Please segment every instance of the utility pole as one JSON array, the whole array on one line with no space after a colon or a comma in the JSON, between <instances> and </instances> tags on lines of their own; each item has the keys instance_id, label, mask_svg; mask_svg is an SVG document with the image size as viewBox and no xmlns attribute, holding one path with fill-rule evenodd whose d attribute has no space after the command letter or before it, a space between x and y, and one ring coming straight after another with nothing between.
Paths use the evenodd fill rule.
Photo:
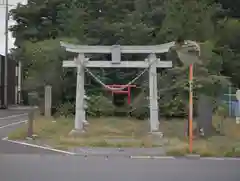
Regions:
<instances>
[{"instance_id":1,"label":"utility pole","mask_svg":"<svg viewBox=\"0 0 240 181\"><path fill-rule=\"evenodd\" d=\"M0 88L0 108L3 109L4 107L4 60L3 56L1 56L0 63L0 79L1 77L0 82L1 82L0 85L1 85Z\"/></svg>"},{"instance_id":2,"label":"utility pole","mask_svg":"<svg viewBox=\"0 0 240 181\"><path fill-rule=\"evenodd\" d=\"M9 15L8 4L9 6L8 0L5 0L5 58L4 71L5 69L4 74L4 107L7 108L8 106L8 25Z\"/></svg>"}]
</instances>

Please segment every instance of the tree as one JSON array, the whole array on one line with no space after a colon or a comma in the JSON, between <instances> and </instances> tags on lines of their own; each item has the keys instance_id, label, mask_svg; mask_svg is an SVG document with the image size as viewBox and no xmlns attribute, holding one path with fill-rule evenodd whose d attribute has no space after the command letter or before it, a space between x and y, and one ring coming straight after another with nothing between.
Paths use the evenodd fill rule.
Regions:
<instances>
[{"instance_id":1,"label":"tree","mask_svg":"<svg viewBox=\"0 0 240 181\"><path fill-rule=\"evenodd\" d=\"M48 1L30 0L27 5L23 5L19 4L15 9L11 10L11 15L13 19L18 23L10 28L13 33L13 35L16 39L15 45L20 46L23 41L27 40L35 42L40 41L46 39L53 39L63 34L62 25L62 19L60 19L59 15L61 11L66 11L65 4L67 3L63 0L54 0Z\"/></svg>"},{"instance_id":2,"label":"tree","mask_svg":"<svg viewBox=\"0 0 240 181\"><path fill-rule=\"evenodd\" d=\"M214 33L214 25L212 21L212 18L216 10L214 5L211 4L207 1L197 0L193 1L177 0L167 0L164 5L165 17L163 22L162 27L157 37L162 38L164 37L165 41L170 41L175 40L179 35L187 39L200 41L204 41L212 37Z\"/></svg>"},{"instance_id":3,"label":"tree","mask_svg":"<svg viewBox=\"0 0 240 181\"><path fill-rule=\"evenodd\" d=\"M239 59L240 51L240 45L238 41L237 40L239 37L240 25L239 20L233 19L229 18L231 19L228 19L220 20L216 29L217 34L215 42L216 42L216 46L215 51L217 53L222 57L223 61L223 67L222 74L229 77L235 86L239 87L240 85L240 78L238 72L238 68L240 65L238 59Z\"/></svg>"},{"instance_id":4,"label":"tree","mask_svg":"<svg viewBox=\"0 0 240 181\"><path fill-rule=\"evenodd\" d=\"M42 99L44 95L44 86L48 85L52 85L53 97L53 104L57 104L61 103L61 99L65 99L63 98L69 95L67 94L63 94L67 86L71 87L71 83L76 83L71 81L72 77L68 78L68 70L63 71L62 64L62 60L66 59L70 57L60 46L59 41L63 39L50 39L35 43L29 42L31 41L26 41L21 45L21 49L16 49L22 51L20 52L15 51L15 57L22 57L21 59L24 70L23 72L24 74L23 90L30 91L37 91ZM73 42L76 40L72 40Z\"/></svg>"},{"instance_id":5,"label":"tree","mask_svg":"<svg viewBox=\"0 0 240 181\"><path fill-rule=\"evenodd\" d=\"M216 6L212 0L198 0L194 1L176 0L166 0L162 1L156 0L131 0L127 1L105 0L84 0L80 1L72 0L67 1L59 0L42 1L38 0L30 0L27 5L19 5L16 9L12 10L12 17L18 23L11 28L16 38L16 45L19 47L13 51L13 55L24 62L24 67L28 73L25 82L26 87L30 89L49 83L57 87L59 92L63 92L69 97L63 96L62 102L74 99L75 75L61 70L60 62L64 59L70 56L61 50L57 42L64 37L68 39L74 39L77 43L92 45L101 44L105 45L120 44L126 44L130 45L135 44L141 45L150 44L160 44L169 41L174 41L180 35L187 39L197 40L203 42L205 47L202 60L209 60L207 64L197 66L196 75L198 90L206 85L211 85L216 79L220 78L220 73L222 66L222 54L216 53L214 49L219 49L222 41L221 36L212 36L217 34L215 27L218 22L214 19L216 12ZM181 105L186 104L187 72L186 67L178 67L171 70L162 71L159 77L161 86L160 89L163 110L173 112L177 110L185 111L185 107ZM97 70L95 74L102 72L109 74L105 80L111 83L126 83L136 75L138 71L129 69L121 71L125 75L118 77L118 70L111 74L105 70ZM144 59L146 55L140 56L124 55L123 60L136 59ZM91 55L90 59L109 59L109 56ZM163 94L164 86L168 88L168 94ZM96 84L92 84L91 91L98 86ZM52 71L58 66L56 73ZM68 81L68 84L61 79L63 78ZM176 56L171 59L180 59ZM205 77L210 75L211 79ZM175 98L179 101L173 102ZM139 83L143 86L143 81ZM94 92L99 94L99 90ZM72 87L67 90L66 87Z\"/></svg>"},{"instance_id":6,"label":"tree","mask_svg":"<svg viewBox=\"0 0 240 181\"><path fill-rule=\"evenodd\" d=\"M239 13L240 5L240 1L236 0L215 0L216 2L221 4L223 9L225 9L225 15L228 16L235 18L239 18L240 16L240 11Z\"/></svg>"}]
</instances>

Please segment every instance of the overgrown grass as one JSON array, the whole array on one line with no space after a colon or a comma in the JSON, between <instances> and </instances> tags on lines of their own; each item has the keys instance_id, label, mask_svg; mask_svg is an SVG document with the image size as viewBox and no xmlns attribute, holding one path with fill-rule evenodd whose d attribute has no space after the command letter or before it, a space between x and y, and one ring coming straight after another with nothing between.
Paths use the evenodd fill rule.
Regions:
<instances>
[{"instance_id":1,"label":"overgrown grass","mask_svg":"<svg viewBox=\"0 0 240 181\"><path fill-rule=\"evenodd\" d=\"M203 138L194 138L193 143L193 154L197 154L201 156L219 156L236 157L240 157L240 125L236 124L234 119L228 118L222 118L218 116L213 116L213 127L216 129L217 133L210 137L205 139ZM168 145L166 149L167 155L180 156L184 155L189 154L189 150L188 141L186 137L184 137L183 130L186 130L185 122L177 120L169 121L161 125L166 137L175 137L174 141Z\"/></svg>"},{"instance_id":2,"label":"overgrown grass","mask_svg":"<svg viewBox=\"0 0 240 181\"><path fill-rule=\"evenodd\" d=\"M78 136L68 136L73 127L73 118L58 118L55 123L52 119L46 119L41 117L34 122L34 134L38 135L37 139L42 140L46 143L56 148L66 149L72 147L84 146L95 147L150 147L163 146L166 150L167 155L181 156L189 153L188 145L188 141L184 134L186 130L186 121L175 119L177 120L169 120L161 121L160 127L162 132L164 133L164 139L155 138L148 134L149 129L148 122L125 118L107 117L109 118L90 118L90 123L86 133ZM236 125L235 121L231 119L227 119L221 120L221 117L214 116L213 125L219 129L222 134L221 135L217 134L207 139L203 139L195 138L193 142L193 152L202 156L240 156L240 125ZM25 139L27 132L27 124L21 128L16 130L9 135L9 139ZM166 142L162 143L165 139Z\"/></svg>"},{"instance_id":3,"label":"overgrown grass","mask_svg":"<svg viewBox=\"0 0 240 181\"><path fill-rule=\"evenodd\" d=\"M86 133L76 136L69 136L69 132L73 129L73 118L63 118L57 119L55 123L50 118L49 120L42 118L38 119L34 123L34 134L36 134L38 139L44 139L48 144L63 148L66 147L87 146L96 147L154 147L159 145L153 143L151 137L147 134L148 126L147 122L130 119L122 118L121 119L112 117L113 118L93 118L89 120L90 124L88 128ZM25 139L27 135L27 124L21 128L16 130L9 135L9 139Z\"/></svg>"},{"instance_id":4,"label":"overgrown grass","mask_svg":"<svg viewBox=\"0 0 240 181\"><path fill-rule=\"evenodd\" d=\"M56 120L52 119L47 119L43 117L39 117L34 121L33 126L34 134L36 134L38 139L55 139L61 136L66 135L71 130L73 126L73 122L69 119L63 118L58 119L55 123L54 121ZM22 127L10 133L8 136L9 139L17 139L22 140L20 139L25 139L27 135L27 127L28 125L27 124Z\"/></svg>"}]
</instances>

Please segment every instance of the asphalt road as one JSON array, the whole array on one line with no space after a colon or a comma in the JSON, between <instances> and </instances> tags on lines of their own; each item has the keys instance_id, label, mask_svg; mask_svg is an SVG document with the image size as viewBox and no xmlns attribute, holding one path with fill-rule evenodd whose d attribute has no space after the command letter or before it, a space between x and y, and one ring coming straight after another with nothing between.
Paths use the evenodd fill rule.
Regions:
<instances>
[{"instance_id":1,"label":"asphalt road","mask_svg":"<svg viewBox=\"0 0 240 181\"><path fill-rule=\"evenodd\" d=\"M207 181L240 181L240 175L239 171L240 165L240 161L200 160L189 160L185 159L169 160L162 159L150 160L152 159L144 160L133 159L117 157L106 160L102 157L94 157L86 158L75 156L53 156L21 155L7 155L3 156L0 156L0 169L1 181L44 181L42 180L51 181L80 181L78 180L87 181L121 181L125 180L134 181Z\"/></svg>"},{"instance_id":2,"label":"asphalt road","mask_svg":"<svg viewBox=\"0 0 240 181\"><path fill-rule=\"evenodd\" d=\"M27 120L28 117L27 116L26 112L20 111L4 110L0 110L0 138L6 137L10 131L11 131L17 128L17 127L22 126L21 124L17 125L10 125L21 121ZM0 146L1 148L1 144Z\"/></svg>"},{"instance_id":3,"label":"asphalt road","mask_svg":"<svg viewBox=\"0 0 240 181\"><path fill-rule=\"evenodd\" d=\"M8 110L0 109L0 118L13 117L17 116L18 115L25 114L29 111L28 110L20 109L10 109Z\"/></svg>"},{"instance_id":4,"label":"asphalt road","mask_svg":"<svg viewBox=\"0 0 240 181\"><path fill-rule=\"evenodd\" d=\"M240 160L214 160L192 159L178 158L180 159L134 159L117 156L119 157L113 156L106 159L101 156L89 156L85 158L81 156L72 156L62 155L52 151L48 151L41 149L33 148L0 140L0 180L3 181L65 181L122 181L126 180L133 181L213 181L240 181ZM20 121L27 119L26 115L17 117L9 117L5 119L0 118L0 138L6 136L8 132L14 129L19 125L4 127L5 125Z\"/></svg>"}]
</instances>

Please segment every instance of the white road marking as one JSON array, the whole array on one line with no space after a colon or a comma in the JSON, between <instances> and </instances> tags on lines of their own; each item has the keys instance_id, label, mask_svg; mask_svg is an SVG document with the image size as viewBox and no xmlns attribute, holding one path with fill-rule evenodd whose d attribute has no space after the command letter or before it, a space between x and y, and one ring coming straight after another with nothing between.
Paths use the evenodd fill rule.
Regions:
<instances>
[{"instance_id":1,"label":"white road marking","mask_svg":"<svg viewBox=\"0 0 240 181\"><path fill-rule=\"evenodd\" d=\"M164 156L130 156L131 159L171 159L186 158L186 159L189 157L180 157ZM240 158L236 158L224 157L200 157L201 160L218 160L222 161L227 160L225 161L230 160L235 160L240 161Z\"/></svg>"},{"instance_id":2,"label":"white road marking","mask_svg":"<svg viewBox=\"0 0 240 181\"><path fill-rule=\"evenodd\" d=\"M131 159L177 159L175 157L167 156L130 156Z\"/></svg>"},{"instance_id":3,"label":"white road marking","mask_svg":"<svg viewBox=\"0 0 240 181\"><path fill-rule=\"evenodd\" d=\"M9 119L10 118L14 118L27 115L27 113L22 113L24 114L13 115L4 117L0 117L0 120Z\"/></svg>"},{"instance_id":4,"label":"white road marking","mask_svg":"<svg viewBox=\"0 0 240 181\"><path fill-rule=\"evenodd\" d=\"M222 160L220 161L227 160L236 160L240 161L240 158L236 158L226 157L203 157L200 159L205 160Z\"/></svg>"},{"instance_id":5,"label":"white road marking","mask_svg":"<svg viewBox=\"0 0 240 181\"><path fill-rule=\"evenodd\" d=\"M47 150L60 153L71 155L76 155L76 153L72 152L65 151L52 148L41 146L33 144L23 142L19 141L10 140L5 138L5 140L3 139L1 140L7 141L11 143L19 144L21 145L37 148Z\"/></svg>"},{"instance_id":6,"label":"white road marking","mask_svg":"<svg viewBox=\"0 0 240 181\"><path fill-rule=\"evenodd\" d=\"M201 157L202 160L225 160L225 158L219 157Z\"/></svg>"},{"instance_id":7,"label":"white road marking","mask_svg":"<svg viewBox=\"0 0 240 181\"><path fill-rule=\"evenodd\" d=\"M171 156L154 156L151 158L156 159L177 159L175 157Z\"/></svg>"},{"instance_id":8,"label":"white road marking","mask_svg":"<svg viewBox=\"0 0 240 181\"><path fill-rule=\"evenodd\" d=\"M151 156L130 156L130 158L135 159L151 159Z\"/></svg>"},{"instance_id":9,"label":"white road marking","mask_svg":"<svg viewBox=\"0 0 240 181\"><path fill-rule=\"evenodd\" d=\"M22 124L22 123L26 123L28 121L26 120L22 121L20 121L11 123L6 125L0 126L0 130L1 129L15 125Z\"/></svg>"}]
</instances>

